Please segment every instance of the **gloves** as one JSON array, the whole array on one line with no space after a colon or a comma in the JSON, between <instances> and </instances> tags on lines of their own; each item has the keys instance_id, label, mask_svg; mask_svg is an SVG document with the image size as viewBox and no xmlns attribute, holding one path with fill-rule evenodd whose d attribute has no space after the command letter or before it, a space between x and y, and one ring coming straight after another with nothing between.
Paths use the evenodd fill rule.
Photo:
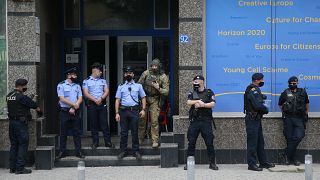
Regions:
<instances>
[{"instance_id":1,"label":"gloves","mask_svg":"<svg viewBox=\"0 0 320 180\"><path fill-rule=\"evenodd\" d=\"M36 111L38 116L39 117L43 116L43 112L40 110L41 111Z\"/></svg>"}]
</instances>

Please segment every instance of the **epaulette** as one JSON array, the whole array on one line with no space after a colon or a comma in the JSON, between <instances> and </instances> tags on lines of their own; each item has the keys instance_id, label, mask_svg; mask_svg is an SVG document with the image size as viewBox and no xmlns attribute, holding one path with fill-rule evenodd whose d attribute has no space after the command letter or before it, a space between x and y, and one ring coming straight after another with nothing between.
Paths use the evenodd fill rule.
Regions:
<instances>
[{"instance_id":1,"label":"epaulette","mask_svg":"<svg viewBox=\"0 0 320 180\"><path fill-rule=\"evenodd\" d=\"M90 79L90 75L89 77L85 80L89 80Z\"/></svg>"},{"instance_id":2,"label":"epaulette","mask_svg":"<svg viewBox=\"0 0 320 180\"><path fill-rule=\"evenodd\" d=\"M62 81L58 84L64 84L65 81Z\"/></svg>"},{"instance_id":3,"label":"epaulette","mask_svg":"<svg viewBox=\"0 0 320 180\"><path fill-rule=\"evenodd\" d=\"M121 86L125 84L124 83L121 83L117 86Z\"/></svg>"}]
</instances>

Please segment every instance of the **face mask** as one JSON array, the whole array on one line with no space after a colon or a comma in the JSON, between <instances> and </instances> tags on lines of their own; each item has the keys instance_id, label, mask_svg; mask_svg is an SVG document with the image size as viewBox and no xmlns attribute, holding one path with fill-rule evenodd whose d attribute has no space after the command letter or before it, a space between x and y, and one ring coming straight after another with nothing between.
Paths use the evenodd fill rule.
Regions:
<instances>
[{"instance_id":1,"label":"face mask","mask_svg":"<svg viewBox=\"0 0 320 180\"><path fill-rule=\"evenodd\" d=\"M199 86L199 84L193 84L194 91L199 91L200 84Z\"/></svg>"},{"instance_id":2,"label":"face mask","mask_svg":"<svg viewBox=\"0 0 320 180\"><path fill-rule=\"evenodd\" d=\"M287 86L291 89L289 90L293 90L297 88L297 85L296 84L292 85L294 84L289 84L289 86Z\"/></svg>"},{"instance_id":3,"label":"face mask","mask_svg":"<svg viewBox=\"0 0 320 180\"><path fill-rule=\"evenodd\" d=\"M25 92L26 92L28 88L23 88L22 91Z\"/></svg>"},{"instance_id":4,"label":"face mask","mask_svg":"<svg viewBox=\"0 0 320 180\"><path fill-rule=\"evenodd\" d=\"M259 82L258 86L261 87L264 85L264 82Z\"/></svg>"},{"instance_id":5,"label":"face mask","mask_svg":"<svg viewBox=\"0 0 320 180\"><path fill-rule=\"evenodd\" d=\"M131 75L127 75L126 77L125 75L125 79L129 82L132 80L132 76Z\"/></svg>"},{"instance_id":6,"label":"face mask","mask_svg":"<svg viewBox=\"0 0 320 180\"><path fill-rule=\"evenodd\" d=\"M73 83L77 82L77 78L71 77L70 79Z\"/></svg>"}]
</instances>

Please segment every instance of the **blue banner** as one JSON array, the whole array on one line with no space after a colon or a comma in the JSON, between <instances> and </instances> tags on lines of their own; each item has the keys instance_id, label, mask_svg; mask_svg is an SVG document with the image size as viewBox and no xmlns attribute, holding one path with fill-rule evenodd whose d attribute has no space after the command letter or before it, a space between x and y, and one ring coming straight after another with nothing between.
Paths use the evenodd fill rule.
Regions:
<instances>
[{"instance_id":1,"label":"blue banner","mask_svg":"<svg viewBox=\"0 0 320 180\"><path fill-rule=\"evenodd\" d=\"M270 111L279 111L278 102L279 97L282 91L288 87L288 79L292 76L297 76L299 80L299 87L306 89L310 99L310 111L315 111L319 112L320 108L320 30L320 1L310 0L233 0L206 0L206 67L207 87L211 88L216 94L217 104L215 111L222 112L243 112L243 94L246 88L251 82L251 77L253 73L260 72L264 74L265 85L261 90L269 97L266 102L269 107Z\"/></svg>"}]
</instances>

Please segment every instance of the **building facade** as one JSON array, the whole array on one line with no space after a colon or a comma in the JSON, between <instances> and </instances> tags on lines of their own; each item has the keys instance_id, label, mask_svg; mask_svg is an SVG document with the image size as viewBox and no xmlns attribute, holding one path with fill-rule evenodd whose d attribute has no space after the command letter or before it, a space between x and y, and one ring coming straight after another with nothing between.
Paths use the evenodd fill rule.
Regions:
<instances>
[{"instance_id":1,"label":"building facade","mask_svg":"<svg viewBox=\"0 0 320 180\"><path fill-rule=\"evenodd\" d=\"M0 0L0 98L1 117L0 124L1 131L0 144L0 166L7 166L8 161L7 157L10 145L8 138L8 120L5 114L5 94L14 88L14 81L19 78L25 78L29 80L28 94L37 94L36 100L44 111L44 118L35 119L29 124L30 130L29 162L34 163L36 148L44 144L43 136L52 136L59 133L59 126L56 87L58 83L64 79L64 71L69 68L75 66L79 69L81 80L85 79L90 73L90 65L94 62L99 62L104 65L104 76L109 83L110 95L108 103L110 128L113 135L118 136L119 132L118 125L114 119L114 97L117 85L122 82L122 68L127 65L135 66L137 77L146 69L153 58L160 58L164 69L170 78L170 94L168 99L170 110L167 114L169 118L168 125L170 131L170 125L174 134L185 135L188 127L187 93L191 90L193 76L205 73L211 69L206 64L206 22L211 19L206 19L206 2L201 0L144 0L129 1L121 0L62 0L51 1L33 0ZM215 121L217 126L214 142L217 154L217 163L246 163L246 137L243 113L224 113L214 112ZM278 155L286 145L282 132L282 122L280 113L272 113L263 120L264 131L267 151L273 162L281 162ZM299 147L300 159L307 152L315 155L314 161L320 161L319 120L317 113L312 113L307 128L307 135ZM196 161L200 163L207 162L204 141L199 139ZM90 136L90 127L87 121L85 107L82 115L82 130L83 136ZM185 147L180 146L179 151L179 163L185 163ZM185 137L183 145L187 143Z\"/></svg>"}]
</instances>

